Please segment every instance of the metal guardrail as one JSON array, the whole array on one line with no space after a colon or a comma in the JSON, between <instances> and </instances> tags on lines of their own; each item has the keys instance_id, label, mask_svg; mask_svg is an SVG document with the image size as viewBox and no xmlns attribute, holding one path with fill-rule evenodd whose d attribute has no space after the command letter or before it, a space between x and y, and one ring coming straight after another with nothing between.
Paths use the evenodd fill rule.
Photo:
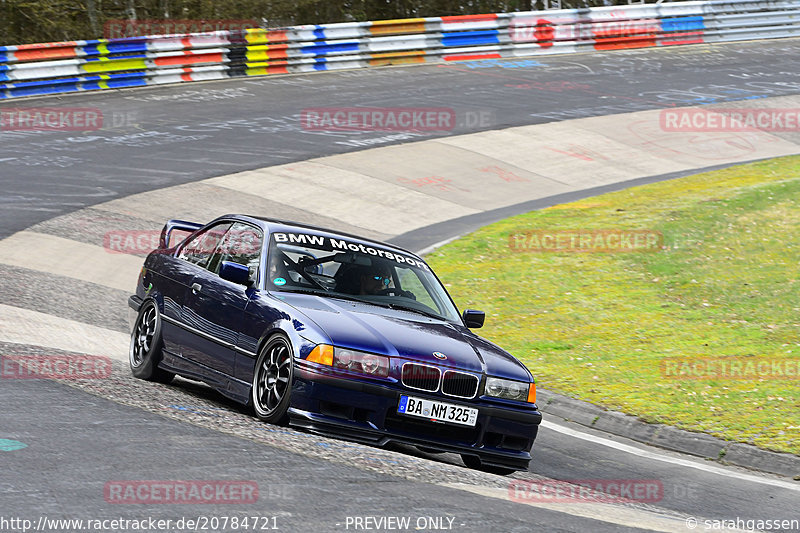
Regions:
<instances>
[{"instance_id":1,"label":"metal guardrail","mask_svg":"<svg viewBox=\"0 0 800 533\"><path fill-rule=\"evenodd\" d=\"M608 50L800 36L800 0L712 0L575 9L410 19L288 27L280 29L251 29L239 32L225 31L199 34L169 35L9 46L0 46L0 99L37 95L143 86L248 76L358 68L398 64L522 57L593 50Z\"/></svg>"}]
</instances>

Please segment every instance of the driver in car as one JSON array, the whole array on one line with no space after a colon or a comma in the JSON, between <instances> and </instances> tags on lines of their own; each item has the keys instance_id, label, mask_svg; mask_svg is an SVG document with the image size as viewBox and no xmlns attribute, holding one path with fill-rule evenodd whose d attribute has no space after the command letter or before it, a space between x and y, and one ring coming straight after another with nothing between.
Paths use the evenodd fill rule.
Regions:
<instances>
[{"instance_id":1,"label":"driver in car","mask_svg":"<svg viewBox=\"0 0 800 533\"><path fill-rule=\"evenodd\" d=\"M371 271L362 271L360 277L360 295L374 295L385 289L389 288L392 281L392 278L388 268L381 266L379 269Z\"/></svg>"}]
</instances>

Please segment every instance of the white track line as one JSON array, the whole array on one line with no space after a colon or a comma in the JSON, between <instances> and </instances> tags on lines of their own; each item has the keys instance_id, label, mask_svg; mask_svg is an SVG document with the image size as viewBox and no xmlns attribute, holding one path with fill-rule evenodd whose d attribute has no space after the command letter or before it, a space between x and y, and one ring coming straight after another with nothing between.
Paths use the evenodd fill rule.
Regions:
<instances>
[{"instance_id":1,"label":"white track line","mask_svg":"<svg viewBox=\"0 0 800 533\"><path fill-rule=\"evenodd\" d=\"M689 531L686 527L686 516L678 516L618 505L584 502L562 503L535 502L522 499L513 499L509 497L509 490L500 488L454 483L446 483L442 485L487 497L514 502L586 519L619 525L625 528L636 528L644 530L671 533L682 531ZM531 531L535 530L534 524L531 524ZM734 530L726 529L722 531L730 532Z\"/></svg>"},{"instance_id":2,"label":"white track line","mask_svg":"<svg viewBox=\"0 0 800 533\"><path fill-rule=\"evenodd\" d=\"M61 237L25 230L0 241L0 263L81 280L129 292L135 288L137 277L145 260L141 257L120 253L112 253L103 247L102 242L94 245L76 241Z\"/></svg>"},{"instance_id":3,"label":"white track line","mask_svg":"<svg viewBox=\"0 0 800 533\"><path fill-rule=\"evenodd\" d=\"M542 427L576 438L649 459L691 468L718 475L755 483L758 483L800 492L800 484L758 476L726 469L718 466L705 464L686 459L671 456L617 442L595 435L583 432L546 420L541 423Z\"/></svg>"},{"instance_id":4,"label":"white track line","mask_svg":"<svg viewBox=\"0 0 800 533\"><path fill-rule=\"evenodd\" d=\"M107 356L116 360L127 362L129 335L103 328L26 309L0 304L0 341L17 344L37 346L96 356Z\"/></svg>"}]
</instances>

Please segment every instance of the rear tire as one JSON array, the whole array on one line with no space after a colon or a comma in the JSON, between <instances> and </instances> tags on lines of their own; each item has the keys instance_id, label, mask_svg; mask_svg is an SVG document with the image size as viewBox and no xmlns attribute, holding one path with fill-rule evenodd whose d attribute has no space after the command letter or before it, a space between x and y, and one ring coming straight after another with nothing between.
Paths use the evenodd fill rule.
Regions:
<instances>
[{"instance_id":1,"label":"rear tire","mask_svg":"<svg viewBox=\"0 0 800 533\"><path fill-rule=\"evenodd\" d=\"M153 300L146 300L141 307L132 332L129 353L129 363L133 376L144 380L165 383L170 383L176 374L157 368L162 356L161 319L158 308Z\"/></svg>"}]
</instances>

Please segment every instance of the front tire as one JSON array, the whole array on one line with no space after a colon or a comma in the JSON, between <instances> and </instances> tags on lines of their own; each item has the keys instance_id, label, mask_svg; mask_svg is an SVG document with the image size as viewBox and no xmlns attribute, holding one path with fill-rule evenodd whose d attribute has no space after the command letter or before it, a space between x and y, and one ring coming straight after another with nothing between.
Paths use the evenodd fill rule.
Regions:
<instances>
[{"instance_id":1,"label":"front tire","mask_svg":"<svg viewBox=\"0 0 800 533\"><path fill-rule=\"evenodd\" d=\"M256 363L253 381L251 389L251 398L255 414L260 420L273 424L279 424L285 422L290 402L294 368L292 348L288 339L281 335L276 335L268 341L259 354Z\"/></svg>"},{"instance_id":2,"label":"front tire","mask_svg":"<svg viewBox=\"0 0 800 533\"><path fill-rule=\"evenodd\" d=\"M175 375L157 367L162 357L161 319L160 314L154 301L148 299L141 307L132 332L129 353L129 363L133 376L145 380L166 383L171 382Z\"/></svg>"}]
</instances>

